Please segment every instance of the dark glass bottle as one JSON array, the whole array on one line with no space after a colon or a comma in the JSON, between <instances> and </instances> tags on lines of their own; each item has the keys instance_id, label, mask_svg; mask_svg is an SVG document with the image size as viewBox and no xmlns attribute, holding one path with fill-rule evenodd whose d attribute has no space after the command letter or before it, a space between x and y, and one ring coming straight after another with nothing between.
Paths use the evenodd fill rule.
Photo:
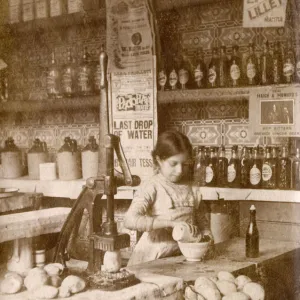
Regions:
<instances>
[{"instance_id":1,"label":"dark glass bottle","mask_svg":"<svg viewBox=\"0 0 300 300\"><path fill-rule=\"evenodd\" d=\"M197 52L195 57L193 67L194 65L194 87L197 88L204 88L206 87L207 75L207 70L206 65L204 61L203 52L202 48L199 48Z\"/></svg>"},{"instance_id":2,"label":"dark glass bottle","mask_svg":"<svg viewBox=\"0 0 300 300\"><path fill-rule=\"evenodd\" d=\"M232 145L231 157L228 164L227 179L227 185L230 187L235 188L240 186L240 161L237 155L237 152L238 148L235 144L233 147Z\"/></svg>"},{"instance_id":3,"label":"dark glass bottle","mask_svg":"<svg viewBox=\"0 0 300 300\"><path fill-rule=\"evenodd\" d=\"M278 179L277 177L278 187L280 189L288 189L290 188L291 176L291 162L288 156L288 152L285 146L284 148L283 146L281 156L278 161Z\"/></svg>"},{"instance_id":4,"label":"dark glass bottle","mask_svg":"<svg viewBox=\"0 0 300 300\"><path fill-rule=\"evenodd\" d=\"M218 50L215 46L212 51L212 56L211 60L209 64L208 71L208 87L213 88L218 87L219 85L219 72L218 74L219 66L219 61Z\"/></svg>"},{"instance_id":5,"label":"dark glass bottle","mask_svg":"<svg viewBox=\"0 0 300 300\"><path fill-rule=\"evenodd\" d=\"M251 205L250 210L250 218L246 233L246 257L251 258L255 258L259 256L259 233L258 228L256 222L256 209L254 205Z\"/></svg>"},{"instance_id":6,"label":"dark glass bottle","mask_svg":"<svg viewBox=\"0 0 300 300\"><path fill-rule=\"evenodd\" d=\"M82 61L78 69L78 92L81 96L85 96L92 95L93 93L93 72L92 68L90 55L87 50L87 46L86 48L85 46L83 54Z\"/></svg>"},{"instance_id":7,"label":"dark glass bottle","mask_svg":"<svg viewBox=\"0 0 300 300\"><path fill-rule=\"evenodd\" d=\"M168 74L168 85L170 90L176 90L178 87L179 81L176 64L175 56L173 55L172 59L171 60L170 68Z\"/></svg>"},{"instance_id":8,"label":"dark glass bottle","mask_svg":"<svg viewBox=\"0 0 300 300\"><path fill-rule=\"evenodd\" d=\"M295 73L295 81L298 83L300 83L300 49L298 49L296 64Z\"/></svg>"},{"instance_id":9,"label":"dark glass bottle","mask_svg":"<svg viewBox=\"0 0 300 300\"><path fill-rule=\"evenodd\" d=\"M51 98L62 98L61 76L61 71L56 61L55 52L53 51L51 55L51 64L49 68L48 68L46 84L48 97Z\"/></svg>"},{"instance_id":10,"label":"dark glass bottle","mask_svg":"<svg viewBox=\"0 0 300 300\"><path fill-rule=\"evenodd\" d=\"M218 162L217 167L218 165L217 172L217 186L222 187L228 186L227 185L227 180L228 164L228 160L225 156L225 147L223 144L220 148L220 153L218 157Z\"/></svg>"},{"instance_id":11,"label":"dark glass bottle","mask_svg":"<svg viewBox=\"0 0 300 300\"><path fill-rule=\"evenodd\" d=\"M262 165L262 182L261 187L265 189L275 189L276 187L276 177L278 173L277 168L277 159L273 157L272 156L270 147L266 147L266 154L263 160Z\"/></svg>"},{"instance_id":12,"label":"dark glass bottle","mask_svg":"<svg viewBox=\"0 0 300 300\"><path fill-rule=\"evenodd\" d=\"M242 75L241 60L239 56L238 49L239 49L237 45L233 46L233 52L232 57L230 61L230 65L229 74L230 72L229 78L230 82L230 86L234 87L241 86L242 79Z\"/></svg>"},{"instance_id":13,"label":"dark glass bottle","mask_svg":"<svg viewBox=\"0 0 300 300\"><path fill-rule=\"evenodd\" d=\"M221 46L220 48L220 52L219 69L219 86L222 87L226 87L228 84L228 72L229 62L226 53L226 46Z\"/></svg>"},{"instance_id":14,"label":"dark glass bottle","mask_svg":"<svg viewBox=\"0 0 300 300\"><path fill-rule=\"evenodd\" d=\"M272 67L272 79L274 84L278 84L282 82L283 78L282 79L283 64L282 51L281 47L281 43L279 41L275 43L274 48L273 60Z\"/></svg>"},{"instance_id":15,"label":"dark glass bottle","mask_svg":"<svg viewBox=\"0 0 300 300\"><path fill-rule=\"evenodd\" d=\"M196 186L205 186L206 184L206 160L204 150L205 147L201 146L203 147L200 147L199 151L195 159L194 168L194 182Z\"/></svg>"},{"instance_id":16,"label":"dark glass bottle","mask_svg":"<svg viewBox=\"0 0 300 300\"><path fill-rule=\"evenodd\" d=\"M294 81L295 65L295 56L291 43L289 43L287 47L287 49L285 53L283 65L283 74L284 82L287 83L291 83Z\"/></svg>"},{"instance_id":17,"label":"dark glass bottle","mask_svg":"<svg viewBox=\"0 0 300 300\"><path fill-rule=\"evenodd\" d=\"M258 60L255 54L255 50L254 45L255 44L251 43L249 45L249 54L246 60L246 81L247 85L257 85L259 82L259 69Z\"/></svg>"},{"instance_id":18,"label":"dark glass bottle","mask_svg":"<svg viewBox=\"0 0 300 300\"><path fill-rule=\"evenodd\" d=\"M63 68L62 73L62 87L63 95L66 97L74 97L76 93L77 84L76 79L76 69L71 52L71 49L68 49L67 56L67 62Z\"/></svg>"},{"instance_id":19,"label":"dark glass bottle","mask_svg":"<svg viewBox=\"0 0 300 300\"><path fill-rule=\"evenodd\" d=\"M295 156L293 159L292 164L291 181L291 188L294 190L300 190L300 149L298 148L297 147Z\"/></svg>"},{"instance_id":20,"label":"dark glass bottle","mask_svg":"<svg viewBox=\"0 0 300 300\"><path fill-rule=\"evenodd\" d=\"M100 62L99 55L98 58L96 62L94 62L93 75L93 90L96 95L98 95L100 94L101 86L101 75L102 71ZM105 51L104 50L103 44L101 47L101 52Z\"/></svg>"},{"instance_id":21,"label":"dark glass bottle","mask_svg":"<svg viewBox=\"0 0 300 300\"><path fill-rule=\"evenodd\" d=\"M249 188L250 182L249 178L250 174L250 167L251 159L249 155L250 148L249 150L247 147L243 147L242 150L240 161L241 161L240 182L240 186L243 188Z\"/></svg>"},{"instance_id":22,"label":"dark glass bottle","mask_svg":"<svg viewBox=\"0 0 300 300\"><path fill-rule=\"evenodd\" d=\"M261 68L261 76L260 81L262 85L268 85L272 83L272 57L269 50L269 43L270 42L266 41L263 46L263 53L260 60Z\"/></svg>"},{"instance_id":23,"label":"dark glass bottle","mask_svg":"<svg viewBox=\"0 0 300 300\"><path fill-rule=\"evenodd\" d=\"M257 148L254 148L253 151L253 156L252 161L250 167L250 173L249 177L250 181L250 187L253 188L259 188L261 187L262 171L262 161L261 159Z\"/></svg>"},{"instance_id":24,"label":"dark glass bottle","mask_svg":"<svg viewBox=\"0 0 300 300\"><path fill-rule=\"evenodd\" d=\"M166 60L164 55L162 55L161 61L159 66L158 69L158 79L157 77L158 83L158 87L160 91L164 91L166 87L167 81L166 61Z\"/></svg>"},{"instance_id":25,"label":"dark glass bottle","mask_svg":"<svg viewBox=\"0 0 300 300\"><path fill-rule=\"evenodd\" d=\"M185 52L183 52L183 53L180 57L180 62L178 72L178 78L180 85L180 87L182 90L190 88L190 83L192 79L191 74L191 68L189 63L188 58Z\"/></svg>"},{"instance_id":26,"label":"dark glass bottle","mask_svg":"<svg viewBox=\"0 0 300 300\"><path fill-rule=\"evenodd\" d=\"M218 162L216 155L216 152L214 147L211 147L210 150L210 154L209 158L207 162L206 169L206 175L205 179L206 183L206 186L216 186L217 182L217 178Z\"/></svg>"}]
</instances>

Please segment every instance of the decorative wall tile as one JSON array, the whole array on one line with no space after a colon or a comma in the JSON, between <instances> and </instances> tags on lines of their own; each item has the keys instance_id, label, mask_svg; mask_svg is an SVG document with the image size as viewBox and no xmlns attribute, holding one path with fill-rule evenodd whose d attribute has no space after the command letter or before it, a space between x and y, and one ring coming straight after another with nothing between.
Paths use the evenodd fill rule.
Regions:
<instances>
[{"instance_id":1,"label":"decorative wall tile","mask_svg":"<svg viewBox=\"0 0 300 300\"><path fill-rule=\"evenodd\" d=\"M99 113L98 110L99 109L85 109L78 111L74 111L73 116L73 120L74 124L90 124L95 123ZM83 100L84 102L84 99Z\"/></svg>"},{"instance_id":2,"label":"decorative wall tile","mask_svg":"<svg viewBox=\"0 0 300 300\"><path fill-rule=\"evenodd\" d=\"M43 117L43 124L46 125L58 125L67 124L68 118L68 114L64 113L60 111L50 111L46 113L45 113ZM45 104L46 106L46 103Z\"/></svg>"},{"instance_id":3,"label":"decorative wall tile","mask_svg":"<svg viewBox=\"0 0 300 300\"><path fill-rule=\"evenodd\" d=\"M199 113L201 109L202 105L202 102L197 102L195 103L178 103L166 106L162 106L159 110L163 110L164 114L168 114L168 119L173 120L191 120L198 119L199 117Z\"/></svg>"},{"instance_id":4,"label":"decorative wall tile","mask_svg":"<svg viewBox=\"0 0 300 300\"><path fill-rule=\"evenodd\" d=\"M198 13L201 20L203 24L208 23L217 23L231 20L231 8L229 4L229 2L221 2L223 3L219 3L210 5L206 5L204 9L199 8Z\"/></svg>"},{"instance_id":5,"label":"decorative wall tile","mask_svg":"<svg viewBox=\"0 0 300 300\"><path fill-rule=\"evenodd\" d=\"M46 128L42 127L33 128L32 133L32 140L36 139L34 138L38 138L42 141L47 143L47 147L50 148L56 148L56 137L55 135L56 131L56 127L54 126Z\"/></svg>"},{"instance_id":6,"label":"decorative wall tile","mask_svg":"<svg viewBox=\"0 0 300 300\"><path fill-rule=\"evenodd\" d=\"M253 29L249 28L244 28L240 26L236 26L234 27L228 27L220 28L219 31L219 36L220 44L218 45L225 45L230 47L231 46L236 44L240 46L245 45L243 46L248 46L250 42L254 41L255 37L255 33Z\"/></svg>"},{"instance_id":7,"label":"decorative wall tile","mask_svg":"<svg viewBox=\"0 0 300 300\"><path fill-rule=\"evenodd\" d=\"M76 140L77 141L77 145L81 147L83 146L84 134L84 128L83 128L80 126L74 127L76 126L70 127L72 126L68 127L58 127L57 132L57 149L61 147L63 145L65 136L66 137L69 137Z\"/></svg>"},{"instance_id":8,"label":"decorative wall tile","mask_svg":"<svg viewBox=\"0 0 300 300\"><path fill-rule=\"evenodd\" d=\"M217 119L224 118L222 119L229 118L236 118L241 117L241 108L242 104L241 101L236 101L226 100L224 101L217 100L213 101L206 101L204 105L205 105L205 111L206 113L205 118L210 119Z\"/></svg>"},{"instance_id":9,"label":"decorative wall tile","mask_svg":"<svg viewBox=\"0 0 300 300\"><path fill-rule=\"evenodd\" d=\"M188 49L201 47L204 49L210 49L212 48L214 39L212 30L206 29L207 30L203 30L194 32L183 32L181 38L182 43L184 48L190 48Z\"/></svg>"},{"instance_id":10,"label":"decorative wall tile","mask_svg":"<svg viewBox=\"0 0 300 300\"><path fill-rule=\"evenodd\" d=\"M189 126L188 124L186 127L186 133L190 140L192 144L197 145L220 145L221 143L221 125L219 124L220 125L215 124L215 125L212 124L210 125L195 126L193 125Z\"/></svg>"},{"instance_id":11,"label":"decorative wall tile","mask_svg":"<svg viewBox=\"0 0 300 300\"><path fill-rule=\"evenodd\" d=\"M11 128L8 130L7 131L7 136L13 138L16 145L21 148L28 148L29 146L31 129L24 127L14 127L16 128Z\"/></svg>"},{"instance_id":12,"label":"decorative wall tile","mask_svg":"<svg viewBox=\"0 0 300 300\"><path fill-rule=\"evenodd\" d=\"M86 126L84 133L84 144L85 146L88 142L88 138L91 136L94 136L98 144L99 144L99 126L98 124L94 124L94 125L90 127Z\"/></svg>"}]
</instances>

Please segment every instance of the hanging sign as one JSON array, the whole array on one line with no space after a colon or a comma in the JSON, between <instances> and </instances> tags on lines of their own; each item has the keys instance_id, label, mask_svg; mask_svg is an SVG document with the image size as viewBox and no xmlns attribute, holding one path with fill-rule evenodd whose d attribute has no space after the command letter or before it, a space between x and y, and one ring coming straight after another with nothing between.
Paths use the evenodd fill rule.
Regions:
<instances>
[{"instance_id":1,"label":"hanging sign","mask_svg":"<svg viewBox=\"0 0 300 300\"><path fill-rule=\"evenodd\" d=\"M286 14L286 10L287 0L244 0L243 19L243 27L283 27L285 22Z\"/></svg>"},{"instance_id":2,"label":"hanging sign","mask_svg":"<svg viewBox=\"0 0 300 300\"><path fill-rule=\"evenodd\" d=\"M300 87L265 87L251 90L249 98L249 124L253 131L252 134L256 136L283 137L300 137L300 121L299 117L300 111Z\"/></svg>"},{"instance_id":3,"label":"hanging sign","mask_svg":"<svg viewBox=\"0 0 300 300\"><path fill-rule=\"evenodd\" d=\"M121 143L132 174L138 175L143 179L152 175L153 170L151 153L154 147L157 133L156 81L156 75L154 43L154 30L152 26L152 14L148 4L148 0L130 1L132 0L107 0L107 50L109 59L109 63L108 67L111 80L110 86L111 108L111 112L112 120L110 126L110 132L120 137ZM118 169L118 161L116 160L115 165Z\"/></svg>"}]
</instances>

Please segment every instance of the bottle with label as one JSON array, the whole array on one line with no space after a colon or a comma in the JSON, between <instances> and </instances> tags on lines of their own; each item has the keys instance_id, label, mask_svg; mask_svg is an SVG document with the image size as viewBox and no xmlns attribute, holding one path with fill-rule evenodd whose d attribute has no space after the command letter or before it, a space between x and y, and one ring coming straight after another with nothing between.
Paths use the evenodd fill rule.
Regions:
<instances>
[{"instance_id":1,"label":"bottle with label","mask_svg":"<svg viewBox=\"0 0 300 300\"><path fill-rule=\"evenodd\" d=\"M201 147L200 147L199 151L195 159L194 168L194 184L197 186L205 186L206 184L206 160L204 150L205 147L203 146Z\"/></svg>"},{"instance_id":2,"label":"bottle with label","mask_svg":"<svg viewBox=\"0 0 300 300\"><path fill-rule=\"evenodd\" d=\"M297 147L295 156L293 159L292 164L291 181L291 188L294 190L300 190L300 149L298 148Z\"/></svg>"},{"instance_id":3,"label":"bottle with label","mask_svg":"<svg viewBox=\"0 0 300 300\"><path fill-rule=\"evenodd\" d=\"M158 74L157 78L158 82L158 88L160 91L164 91L166 86L167 80L166 62L165 56L163 54L158 68Z\"/></svg>"},{"instance_id":4,"label":"bottle with label","mask_svg":"<svg viewBox=\"0 0 300 300\"><path fill-rule=\"evenodd\" d=\"M178 88L179 80L177 70L175 56L173 55L171 62L170 68L168 74L168 83L170 90L176 90Z\"/></svg>"},{"instance_id":5,"label":"bottle with label","mask_svg":"<svg viewBox=\"0 0 300 300\"><path fill-rule=\"evenodd\" d=\"M295 55L291 43L288 43L287 49L285 53L283 65L283 73L284 83L291 83L294 81L295 65Z\"/></svg>"},{"instance_id":6,"label":"bottle with label","mask_svg":"<svg viewBox=\"0 0 300 300\"><path fill-rule=\"evenodd\" d=\"M76 94L77 84L77 80L76 67L71 53L71 49L69 47L67 54L67 62L64 66L62 70L62 91L64 96L67 97L74 97Z\"/></svg>"},{"instance_id":7,"label":"bottle with label","mask_svg":"<svg viewBox=\"0 0 300 300\"><path fill-rule=\"evenodd\" d=\"M269 43L267 40L263 45L263 53L260 60L261 68L261 74L260 83L263 85L268 85L272 83L272 57L270 53L269 47Z\"/></svg>"},{"instance_id":8,"label":"bottle with label","mask_svg":"<svg viewBox=\"0 0 300 300\"><path fill-rule=\"evenodd\" d=\"M281 83L283 79L282 77L283 65L282 50L282 46L280 42L279 41L275 43L274 48L273 58L272 69L272 79L274 84L279 84Z\"/></svg>"},{"instance_id":9,"label":"bottle with label","mask_svg":"<svg viewBox=\"0 0 300 300\"><path fill-rule=\"evenodd\" d=\"M249 54L246 60L246 76L247 84L251 86L252 85L257 85L259 82L259 69L258 60L255 53L255 48L253 43L250 43L249 46Z\"/></svg>"},{"instance_id":10,"label":"bottle with label","mask_svg":"<svg viewBox=\"0 0 300 300\"><path fill-rule=\"evenodd\" d=\"M49 7L50 17L52 17L59 16L66 13L67 9L66 10L66 5L64 0L49 0Z\"/></svg>"},{"instance_id":11,"label":"bottle with label","mask_svg":"<svg viewBox=\"0 0 300 300\"><path fill-rule=\"evenodd\" d=\"M250 166L250 173L249 177L250 181L250 187L253 188L260 188L261 186L262 174L262 161L261 159L257 148L254 148L253 151L253 157L252 162Z\"/></svg>"},{"instance_id":12,"label":"bottle with label","mask_svg":"<svg viewBox=\"0 0 300 300\"><path fill-rule=\"evenodd\" d=\"M219 60L218 51L217 47L214 47L212 51L212 56L211 60L209 64L208 71L208 87L213 88L215 88L219 86Z\"/></svg>"},{"instance_id":13,"label":"bottle with label","mask_svg":"<svg viewBox=\"0 0 300 300\"><path fill-rule=\"evenodd\" d=\"M235 146L232 146L231 157L228 164L227 179L227 184L229 187L236 188L240 186L240 161L237 155L237 151L238 149L237 145L233 145Z\"/></svg>"},{"instance_id":14,"label":"bottle with label","mask_svg":"<svg viewBox=\"0 0 300 300\"><path fill-rule=\"evenodd\" d=\"M196 53L193 66L194 66L194 87L197 88L204 88L206 87L207 75L207 70L206 65L204 61L204 56L202 48L199 48Z\"/></svg>"},{"instance_id":15,"label":"bottle with label","mask_svg":"<svg viewBox=\"0 0 300 300\"><path fill-rule=\"evenodd\" d=\"M62 98L61 76L61 71L56 61L55 52L53 51L51 55L51 64L47 72L46 87L47 85L47 93L49 98Z\"/></svg>"},{"instance_id":16,"label":"bottle with label","mask_svg":"<svg viewBox=\"0 0 300 300\"><path fill-rule=\"evenodd\" d=\"M259 256L259 233L258 228L256 222L256 209L254 205L251 205L250 210L250 218L248 227L247 227L245 243L246 245L246 257L251 258L255 258Z\"/></svg>"},{"instance_id":17,"label":"bottle with label","mask_svg":"<svg viewBox=\"0 0 300 300\"><path fill-rule=\"evenodd\" d=\"M266 154L263 160L262 167L262 183L261 187L264 189L275 189L276 187L276 177L278 172L277 169L277 159L273 157L272 156L270 147L266 147Z\"/></svg>"},{"instance_id":18,"label":"bottle with label","mask_svg":"<svg viewBox=\"0 0 300 300\"><path fill-rule=\"evenodd\" d=\"M283 147L282 150L281 156L278 161L278 176L277 181L279 190L280 189L288 189L290 188L291 178L291 162L288 156L288 152L286 147Z\"/></svg>"},{"instance_id":19,"label":"bottle with label","mask_svg":"<svg viewBox=\"0 0 300 300\"><path fill-rule=\"evenodd\" d=\"M183 53L180 57L180 62L178 72L178 78L180 85L180 87L182 90L190 88L191 76L191 70L190 66L186 53Z\"/></svg>"},{"instance_id":20,"label":"bottle with label","mask_svg":"<svg viewBox=\"0 0 300 300\"><path fill-rule=\"evenodd\" d=\"M230 61L230 68L229 70L230 74L229 79L230 77L230 86L236 87L241 85L242 77L241 59L240 59L238 51L239 47L236 45L234 45L233 48L233 52L232 57Z\"/></svg>"},{"instance_id":21,"label":"bottle with label","mask_svg":"<svg viewBox=\"0 0 300 300\"><path fill-rule=\"evenodd\" d=\"M249 179L250 174L250 170L251 158L250 154L251 149L246 148L248 147L244 147L243 146L240 160L241 162L241 169L240 173L241 175L240 184L241 188L249 188L250 182L250 177Z\"/></svg>"},{"instance_id":22,"label":"bottle with label","mask_svg":"<svg viewBox=\"0 0 300 300\"><path fill-rule=\"evenodd\" d=\"M297 59L296 63L295 76L295 81L298 83L300 83L300 49L298 49Z\"/></svg>"},{"instance_id":23,"label":"bottle with label","mask_svg":"<svg viewBox=\"0 0 300 300\"><path fill-rule=\"evenodd\" d=\"M219 86L222 87L226 87L228 84L228 72L229 62L226 53L226 46L221 46L220 48L220 52L219 71Z\"/></svg>"},{"instance_id":24,"label":"bottle with label","mask_svg":"<svg viewBox=\"0 0 300 300\"><path fill-rule=\"evenodd\" d=\"M222 187L228 186L227 185L227 180L228 164L228 160L225 155L225 147L223 144L220 148L220 153L218 157L217 172L217 186Z\"/></svg>"},{"instance_id":25,"label":"bottle with label","mask_svg":"<svg viewBox=\"0 0 300 300\"><path fill-rule=\"evenodd\" d=\"M48 1L46 0L35 0L35 17L36 19L47 18L49 16L49 12Z\"/></svg>"},{"instance_id":26,"label":"bottle with label","mask_svg":"<svg viewBox=\"0 0 300 300\"><path fill-rule=\"evenodd\" d=\"M216 152L214 147L211 147L210 150L210 154L209 158L207 162L206 169L206 176L205 180L206 182L206 186L216 186L217 180L218 161L216 156Z\"/></svg>"},{"instance_id":27,"label":"bottle with label","mask_svg":"<svg viewBox=\"0 0 300 300\"><path fill-rule=\"evenodd\" d=\"M87 50L86 46L84 49L82 61L78 69L78 91L81 96L85 96L92 95L93 93L93 72L92 68L90 55Z\"/></svg>"}]
</instances>

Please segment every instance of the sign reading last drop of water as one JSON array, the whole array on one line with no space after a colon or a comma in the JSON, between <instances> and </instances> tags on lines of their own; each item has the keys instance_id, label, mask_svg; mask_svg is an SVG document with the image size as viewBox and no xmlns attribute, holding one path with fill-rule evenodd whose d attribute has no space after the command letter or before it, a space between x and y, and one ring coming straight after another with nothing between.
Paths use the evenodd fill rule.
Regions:
<instances>
[{"instance_id":1,"label":"sign reading last drop of water","mask_svg":"<svg viewBox=\"0 0 300 300\"><path fill-rule=\"evenodd\" d=\"M286 10L287 0L244 0L243 26L244 27L283 27L285 22L286 14Z\"/></svg>"}]
</instances>

